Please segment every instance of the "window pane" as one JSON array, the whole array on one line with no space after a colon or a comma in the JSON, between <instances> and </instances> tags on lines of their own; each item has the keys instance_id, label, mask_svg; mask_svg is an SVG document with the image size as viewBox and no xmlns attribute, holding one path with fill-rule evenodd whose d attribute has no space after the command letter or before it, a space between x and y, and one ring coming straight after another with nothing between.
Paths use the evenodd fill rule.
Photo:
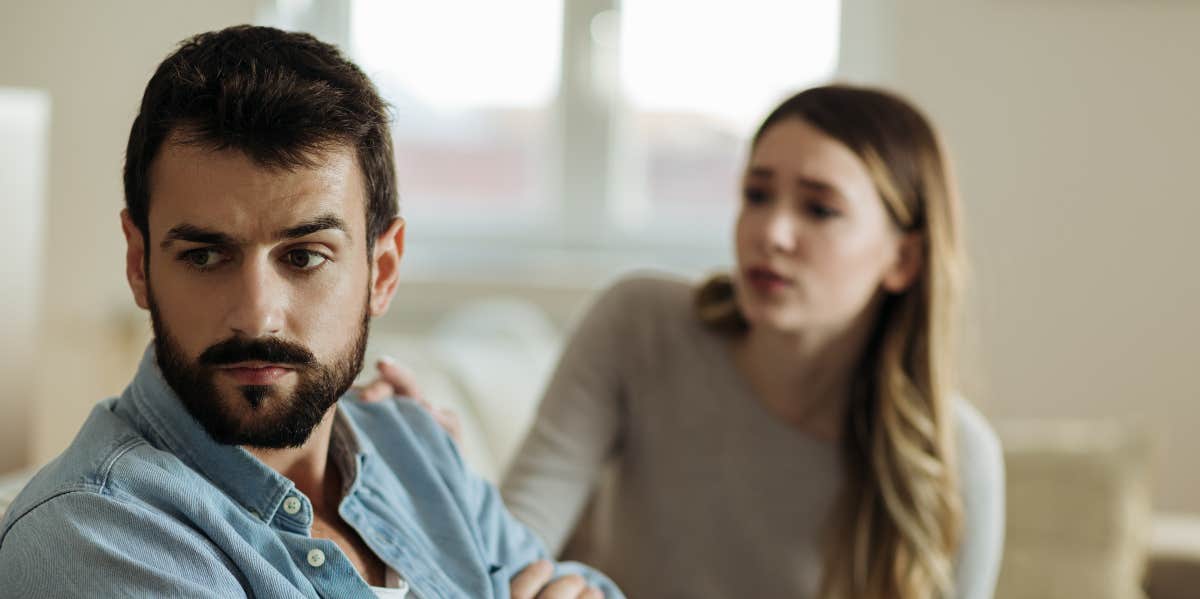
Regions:
<instances>
[{"instance_id":1,"label":"window pane","mask_svg":"<svg viewBox=\"0 0 1200 599\"><path fill-rule=\"evenodd\" d=\"M459 231L474 226L528 224L545 217L553 175L551 158L552 104L557 91L561 42L561 0L528 0L501 2L485 0L440 0L436 1L354 0L351 22L353 54L395 109L394 137L402 206L407 219L425 229L449 226Z\"/></svg>"},{"instance_id":2,"label":"window pane","mask_svg":"<svg viewBox=\"0 0 1200 599\"><path fill-rule=\"evenodd\" d=\"M622 91L627 106L616 148L618 179L612 206L617 221L626 229L669 230L686 223L687 230L707 234L727 235L737 204L737 186L748 139L761 119L786 95L831 77L836 66L840 7L838 0L744 0L736 3L687 0L624 0L621 5L619 66Z\"/></svg>"}]
</instances>

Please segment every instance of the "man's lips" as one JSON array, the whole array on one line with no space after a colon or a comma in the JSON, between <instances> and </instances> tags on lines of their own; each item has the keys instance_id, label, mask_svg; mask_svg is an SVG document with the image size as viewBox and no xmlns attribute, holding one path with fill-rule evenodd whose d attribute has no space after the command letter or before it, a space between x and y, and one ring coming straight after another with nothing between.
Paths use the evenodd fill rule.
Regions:
<instances>
[{"instance_id":1,"label":"man's lips","mask_svg":"<svg viewBox=\"0 0 1200 599\"><path fill-rule=\"evenodd\" d=\"M269 385L275 383L281 378L294 370L294 369L285 365L257 362L244 362L217 368L220 372L231 378L239 385Z\"/></svg>"}]
</instances>

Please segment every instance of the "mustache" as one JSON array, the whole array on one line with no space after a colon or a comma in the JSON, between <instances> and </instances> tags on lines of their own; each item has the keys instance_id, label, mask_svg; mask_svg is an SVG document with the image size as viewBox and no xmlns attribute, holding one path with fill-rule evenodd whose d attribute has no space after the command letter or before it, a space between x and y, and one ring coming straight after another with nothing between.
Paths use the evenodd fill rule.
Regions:
<instances>
[{"instance_id":1,"label":"mustache","mask_svg":"<svg viewBox=\"0 0 1200 599\"><path fill-rule=\"evenodd\" d=\"M276 338L250 339L235 337L218 343L206 349L198 358L197 363L208 366L218 366L250 361L258 361L301 366L312 366L316 364L315 356L304 346Z\"/></svg>"}]
</instances>

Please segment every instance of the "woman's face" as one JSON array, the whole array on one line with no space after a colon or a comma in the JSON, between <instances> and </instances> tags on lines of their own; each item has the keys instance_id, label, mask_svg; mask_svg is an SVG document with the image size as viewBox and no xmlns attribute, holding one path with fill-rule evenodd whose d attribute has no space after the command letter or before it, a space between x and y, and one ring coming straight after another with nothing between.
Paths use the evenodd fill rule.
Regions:
<instances>
[{"instance_id":1,"label":"woman's face","mask_svg":"<svg viewBox=\"0 0 1200 599\"><path fill-rule=\"evenodd\" d=\"M763 133L752 153L744 176L742 204L736 226L737 278L736 290L738 305L750 324L789 333L842 331L869 308L880 292L902 292L916 275L915 236L906 236L893 225L864 163L849 148L798 117L778 121Z\"/></svg>"}]
</instances>

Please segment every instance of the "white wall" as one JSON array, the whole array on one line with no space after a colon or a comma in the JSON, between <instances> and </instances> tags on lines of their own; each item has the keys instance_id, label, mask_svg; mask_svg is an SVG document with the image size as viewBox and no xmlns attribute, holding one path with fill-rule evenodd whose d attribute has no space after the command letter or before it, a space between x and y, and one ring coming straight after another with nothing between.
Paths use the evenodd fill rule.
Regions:
<instances>
[{"instance_id":1,"label":"white wall","mask_svg":"<svg viewBox=\"0 0 1200 599\"><path fill-rule=\"evenodd\" d=\"M127 135L145 85L155 66L184 38L197 32L254 20L256 0L206 0L202 2L147 0L96 2L81 0L2 1L0 24L0 86L28 87L47 91L54 109L51 119L49 176L47 186L45 264L39 359L34 374L34 409L26 425L35 441L31 458L40 461L62 451L97 400L120 391L133 371L126 355L114 352L112 339L134 339L141 328L128 322L129 294L122 275L123 242L117 218L122 205L121 168Z\"/></svg>"},{"instance_id":2,"label":"white wall","mask_svg":"<svg viewBox=\"0 0 1200 599\"><path fill-rule=\"evenodd\" d=\"M982 368L986 373L981 399L986 413L995 418L1092 417L1126 421L1160 435L1156 504L1161 509L1200 511L1200 479L1194 462L1200 454L1200 386L1200 274L1197 226L1200 221L1200 189L1196 176L1200 152L1200 4L1189 2L938 0L850 0L850 13L870 14L869 4L883 5L895 19L867 26L886 29L887 51L875 73L860 53L850 52L852 73L863 72L905 91L933 117L949 141L964 195L970 246L973 253Z\"/></svg>"}]
</instances>

